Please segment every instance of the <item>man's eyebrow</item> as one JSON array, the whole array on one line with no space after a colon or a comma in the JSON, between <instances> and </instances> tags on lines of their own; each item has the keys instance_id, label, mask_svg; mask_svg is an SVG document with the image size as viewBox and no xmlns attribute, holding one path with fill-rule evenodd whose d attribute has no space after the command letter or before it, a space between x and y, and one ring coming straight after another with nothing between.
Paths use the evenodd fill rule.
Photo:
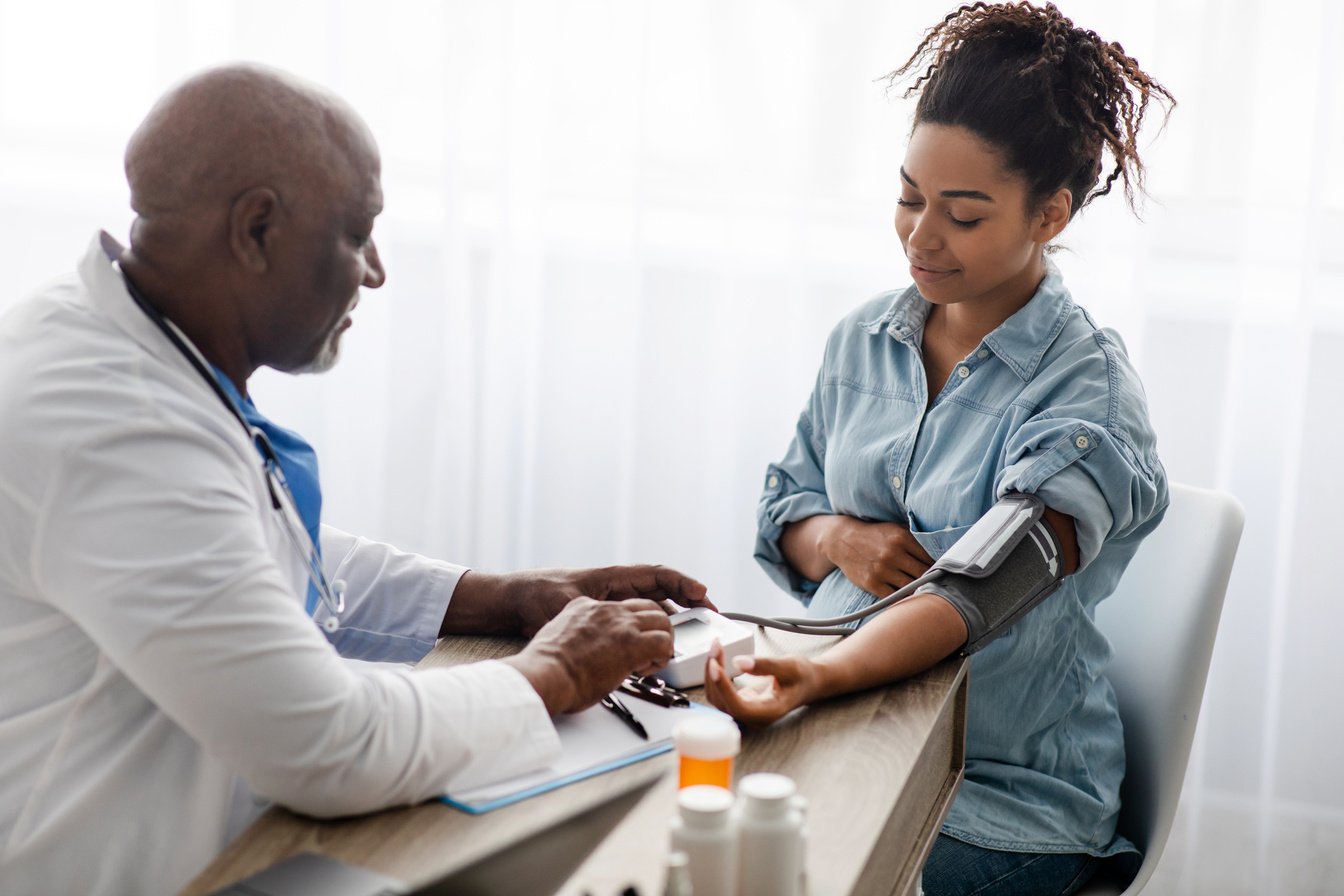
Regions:
<instances>
[{"instance_id":1,"label":"man's eyebrow","mask_svg":"<svg viewBox=\"0 0 1344 896\"><path fill-rule=\"evenodd\" d=\"M940 192L940 197L950 199L959 198L979 200L994 203L994 199L984 192L976 190L945 190ZM901 177L913 188L918 189L918 186L902 166L900 170Z\"/></svg>"}]
</instances>

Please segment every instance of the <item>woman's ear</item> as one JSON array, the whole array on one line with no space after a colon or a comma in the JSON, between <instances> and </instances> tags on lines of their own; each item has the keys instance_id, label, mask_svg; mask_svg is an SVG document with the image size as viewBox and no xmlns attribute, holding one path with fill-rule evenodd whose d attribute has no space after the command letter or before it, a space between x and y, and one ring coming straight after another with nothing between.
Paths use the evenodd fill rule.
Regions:
<instances>
[{"instance_id":1,"label":"woman's ear","mask_svg":"<svg viewBox=\"0 0 1344 896\"><path fill-rule=\"evenodd\" d=\"M1072 209L1072 192L1066 188L1061 188L1045 200L1038 211L1034 224L1036 232L1035 241L1044 244L1049 242L1059 235L1069 222Z\"/></svg>"},{"instance_id":2,"label":"woman's ear","mask_svg":"<svg viewBox=\"0 0 1344 896\"><path fill-rule=\"evenodd\" d=\"M247 270L253 273L262 273L267 270L269 255L267 241L276 222L280 204L278 196L274 190L268 187L255 187L245 191L236 198L230 207L228 221L230 250L235 259Z\"/></svg>"}]
</instances>

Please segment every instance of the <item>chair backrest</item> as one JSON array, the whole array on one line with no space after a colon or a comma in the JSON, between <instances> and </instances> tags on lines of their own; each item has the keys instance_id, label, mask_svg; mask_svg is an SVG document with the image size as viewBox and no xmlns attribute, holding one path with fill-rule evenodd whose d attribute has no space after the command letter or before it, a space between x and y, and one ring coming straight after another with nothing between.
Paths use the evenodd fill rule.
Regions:
<instances>
[{"instance_id":1,"label":"chair backrest","mask_svg":"<svg viewBox=\"0 0 1344 896\"><path fill-rule=\"evenodd\" d=\"M1142 866L1125 893L1137 893L1150 877L1165 847L1182 787L1224 597L1244 522L1244 512L1238 500L1225 493L1172 483L1170 507L1158 529L1141 545L1114 594L1097 607L1097 623L1114 647L1115 657L1107 673L1116 691L1125 732L1127 771L1122 790L1120 831L1145 851Z\"/></svg>"}]
</instances>

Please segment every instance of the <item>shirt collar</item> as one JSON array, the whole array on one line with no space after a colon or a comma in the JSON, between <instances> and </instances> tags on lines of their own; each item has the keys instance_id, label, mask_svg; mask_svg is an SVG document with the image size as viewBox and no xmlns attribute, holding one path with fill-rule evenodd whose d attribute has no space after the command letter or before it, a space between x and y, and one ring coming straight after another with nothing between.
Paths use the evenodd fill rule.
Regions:
<instances>
[{"instance_id":1,"label":"shirt collar","mask_svg":"<svg viewBox=\"0 0 1344 896\"><path fill-rule=\"evenodd\" d=\"M983 345L994 353L1024 382L1033 377L1044 355L1063 328L1073 307L1073 302L1056 265L1047 258L1046 263L1047 272L1036 292L1025 306L984 338ZM897 295L884 313L877 318L858 323L865 332L875 335L884 329L895 339L913 345L917 342L932 307L913 285Z\"/></svg>"}]
</instances>

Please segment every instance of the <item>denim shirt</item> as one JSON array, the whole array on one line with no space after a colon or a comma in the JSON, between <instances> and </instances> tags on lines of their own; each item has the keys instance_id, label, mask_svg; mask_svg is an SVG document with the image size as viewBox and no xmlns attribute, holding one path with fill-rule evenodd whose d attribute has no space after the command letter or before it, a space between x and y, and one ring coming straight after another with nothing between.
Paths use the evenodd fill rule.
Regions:
<instances>
[{"instance_id":1,"label":"denim shirt","mask_svg":"<svg viewBox=\"0 0 1344 896\"><path fill-rule=\"evenodd\" d=\"M857 610L875 600L835 570L820 583L806 581L785 561L778 544L784 525L823 513L904 524L935 559L1008 492L1036 494L1050 507L1075 519L1081 565L1050 597L971 659L965 778L944 825L944 833L980 846L1024 852L1082 852L1104 856L1134 849L1115 833L1125 755L1115 696L1104 672L1113 652L1094 622L1095 605L1111 593L1140 542L1159 522L1169 501L1165 473L1157 457L1143 389L1116 333L1100 328L1072 300L1053 263L1033 298L959 363L931 406L921 355L923 328L930 306L913 287L880 295L841 321L829 338L815 387L783 461L769 466L758 512L757 559L776 582L802 600L811 616L826 617Z\"/></svg>"}]
</instances>

